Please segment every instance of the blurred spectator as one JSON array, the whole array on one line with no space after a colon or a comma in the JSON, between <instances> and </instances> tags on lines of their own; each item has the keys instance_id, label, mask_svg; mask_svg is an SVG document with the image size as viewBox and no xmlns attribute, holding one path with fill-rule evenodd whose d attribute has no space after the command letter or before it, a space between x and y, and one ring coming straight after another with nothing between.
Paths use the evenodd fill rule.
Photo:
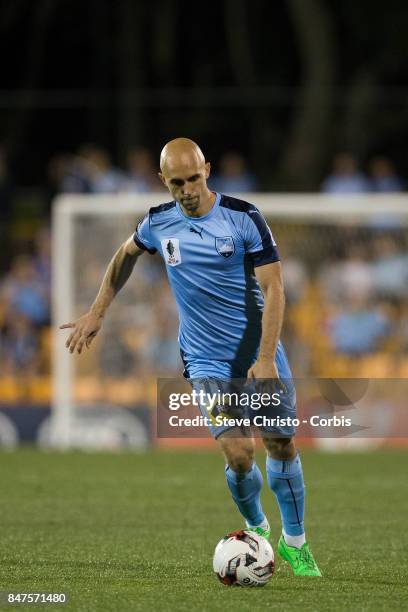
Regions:
<instances>
[{"instance_id":1,"label":"blurred spectator","mask_svg":"<svg viewBox=\"0 0 408 612\"><path fill-rule=\"evenodd\" d=\"M370 175L373 193L397 193L403 191L404 187L403 181L396 173L393 163L387 157L374 157L369 163ZM389 231L398 231L403 225L403 218L399 215L390 215L384 206L384 212L376 213L372 218L369 225L380 232Z\"/></svg>"},{"instance_id":2,"label":"blurred spectator","mask_svg":"<svg viewBox=\"0 0 408 612\"><path fill-rule=\"evenodd\" d=\"M323 181L321 189L324 193L333 194L342 194L365 193L370 192L370 183L366 176L359 170L356 159L351 153L343 152L336 155L333 161L333 166L332 173Z\"/></svg>"},{"instance_id":3,"label":"blurred spectator","mask_svg":"<svg viewBox=\"0 0 408 612\"><path fill-rule=\"evenodd\" d=\"M129 150L127 157L127 173L122 186L122 191L133 193L140 193L156 191L162 191L164 187L159 178L152 154L147 148L141 147L137 147Z\"/></svg>"},{"instance_id":4,"label":"blurred spectator","mask_svg":"<svg viewBox=\"0 0 408 612\"><path fill-rule=\"evenodd\" d=\"M349 247L346 259L335 260L323 265L318 277L325 297L330 302L340 302L345 295L351 295L355 292L364 292L368 294L372 289L374 280L372 270L372 266L368 259L368 255L367 248L362 244L355 244Z\"/></svg>"},{"instance_id":5,"label":"blurred spectator","mask_svg":"<svg viewBox=\"0 0 408 612\"><path fill-rule=\"evenodd\" d=\"M354 356L358 356L372 352L379 347L380 341L390 329L390 322L386 314L377 307L370 304L367 294L361 292L355 293L349 297L343 309L331 319L329 326L329 334L334 348L337 352Z\"/></svg>"},{"instance_id":6,"label":"blurred spectator","mask_svg":"<svg viewBox=\"0 0 408 612\"><path fill-rule=\"evenodd\" d=\"M368 295L372 289L373 283L371 262L368 260L369 256L369 248L362 244L351 245L348 251L347 258L342 263L340 267L340 274L339 281L341 293L349 296L355 292L364 292Z\"/></svg>"},{"instance_id":7,"label":"blurred spectator","mask_svg":"<svg viewBox=\"0 0 408 612\"><path fill-rule=\"evenodd\" d=\"M3 369L9 374L21 375L22 373L26 376L38 373L39 365L39 346L38 333L32 325L29 319L23 314L13 312L9 314L7 325L2 332L0 340L1 356L3 363Z\"/></svg>"},{"instance_id":8,"label":"blurred spectator","mask_svg":"<svg viewBox=\"0 0 408 612\"><path fill-rule=\"evenodd\" d=\"M178 375L182 366L179 347L177 341L177 327L171 319L158 317L153 330L147 348L146 355L150 362L151 369L156 371L159 375L163 376Z\"/></svg>"},{"instance_id":9,"label":"blurred spectator","mask_svg":"<svg viewBox=\"0 0 408 612\"><path fill-rule=\"evenodd\" d=\"M396 337L398 338L398 342L404 354L407 355L408 353L408 305L406 301L402 305L400 315L396 322Z\"/></svg>"},{"instance_id":10,"label":"blurred spectator","mask_svg":"<svg viewBox=\"0 0 408 612\"><path fill-rule=\"evenodd\" d=\"M245 159L242 155L236 152L227 152L221 157L220 164L220 174L210 177L209 182L210 187L218 192L231 194L235 193L250 192L256 191L258 187L258 181L255 175L249 172Z\"/></svg>"},{"instance_id":11,"label":"blurred spectator","mask_svg":"<svg viewBox=\"0 0 408 612\"><path fill-rule=\"evenodd\" d=\"M116 168L112 165L109 153L104 148L89 144L82 147L80 154L82 159L85 160L85 167L88 173L92 193L116 193L120 191L124 180L124 173Z\"/></svg>"},{"instance_id":12,"label":"blurred spectator","mask_svg":"<svg viewBox=\"0 0 408 612\"><path fill-rule=\"evenodd\" d=\"M372 185L372 191L380 193L389 193L402 191L404 187L403 182L397 174L394 166L391 160L390 161L387 157L379 156L371 159L369 163L370 178Z\"/></svg>"},{"instance_id":13,"label":"blurred spectator","mask_svg":"<svg viewBox=\"0 0 408 612\"><path fill-rule=\"evenodd\" d=\"M55 156L50 160L48 168L48 173L52 191L67 193L115 193L119 192L124 180L124 173L114 167L111 162L110 156L104 148L91 144L81 145L77 155L65 154Z\"/></svg>"},{"instance_id":14,"label":"blurred spectator","mask_svg":"<svg viewBox=\"0 0 408 612\"><path fill-rule=\"evenodd\" d=\"M283 260L282 264L285 290L286 301L288 305L298 302L304 295L307 286L308 276L306 267L300 259L294 256L286 256Z\"/></svg>"},{"instance_id":15,"label":"blurred spectator","mask_svg":"<svg viewBox=\"0 0 408 612\"><path fill-rule=\"evenodd\" d=\"M91 170L87 161L80 155L75 155L66 154L52 158L49 165L49 176L51 181L55 186L57 192L68 193L91 193L92 189Z\"/></svg>"},{"instance_id":16,"label":"blurred spectator","mask_svg":"<svg viewBox=\"0 0 408 612\"><path fill-rule=\"evenodd\" d=\"M135 362L135 355L127 343L125 336L125 332L113 327L105 335L103 339L102 348L99 357L99 365L104 377L113 377L122 378L134 374Z\"/></svg>"},{"instance_id":17,"label":"blurred spectator","mask_svg":"<svg viewBox=\"0 0 408 612\"><path fill-rule=\"evenodd\" d=\"M8 305L8 310L25 316L32 324L40 326L49 324L50 316L50 310L49 297L47 288L37 275L33 258L26 255L19 255L13 260L10 271L5 280L1 289L2 297Z\"/></svg>"},{"instance_id":18,"label":"blurred spectator","mask_svg":"<svg viewBox=\"0 0 408 612\"><path fill-rule=\"evenodd\" d=\"M408 254L400 250L395 239L391 236L383 236L377 238L374 244L374 249L376 257L373 263L372 269L374 286L380 297L384 297L402 299L408 295Z\"/></svg>"}]
</instances>

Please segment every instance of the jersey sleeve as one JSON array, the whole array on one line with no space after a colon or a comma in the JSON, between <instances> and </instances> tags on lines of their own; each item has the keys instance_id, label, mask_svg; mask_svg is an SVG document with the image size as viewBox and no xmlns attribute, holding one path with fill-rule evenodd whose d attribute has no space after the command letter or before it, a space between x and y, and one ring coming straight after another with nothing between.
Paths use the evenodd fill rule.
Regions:
<instances>
[{"instance_id":1,"label":"jersey sleeve","mask_svg":"<svg viewBox=\"0 0 408 612\"><path fill-rule=\"evenodd\" d=\"M148 213L138 224L134 233L133 238L136 245L143 250L145 250L151 254L154 254L157 250L153 243L153 237L150 230L150 217Z\"/></svg>"},{"instance_id":2,"label":"jersey sleeve","mask_svg":"<svg viewBox=\"0 0 408 612\"><path fill-rule=\"evenodd\" d=\"M255 206L253 209L249 210L245 216L244 227L244 234L245 250L251 259L255 267L256 267L279 261L280 259L276 244L271 231L264 217Z\"/></svg>"}]
</instances>

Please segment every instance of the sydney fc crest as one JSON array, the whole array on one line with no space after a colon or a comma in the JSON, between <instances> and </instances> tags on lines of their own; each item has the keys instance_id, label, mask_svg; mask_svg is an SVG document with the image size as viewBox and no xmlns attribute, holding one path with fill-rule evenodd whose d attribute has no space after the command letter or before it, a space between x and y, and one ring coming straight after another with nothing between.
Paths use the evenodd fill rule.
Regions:
<instances>
[{"instance_id":1,"label":"sydney fc crest","mask_svg":"<svg viewBox=\"0 0 408 612\"><path fill-rule=\"evenodd\" d=\"M215 240L216 249L220 256L227 258L231 257L235 251L235 247L233 239L230 235L226 237L216 237Z\"/></svg>"},{"instance_id":2,"label":"sydney fc crest","mask_svg":"<svg viewBox=\"0 0 408 612\"><path fill-rule=\"evenodd\" d=\"M181 262L181 256L180 251L179 240L175 238L166 238L161 241L163 256L166 263L171 266L178 266Z\"/></svg>"}]
</instances>

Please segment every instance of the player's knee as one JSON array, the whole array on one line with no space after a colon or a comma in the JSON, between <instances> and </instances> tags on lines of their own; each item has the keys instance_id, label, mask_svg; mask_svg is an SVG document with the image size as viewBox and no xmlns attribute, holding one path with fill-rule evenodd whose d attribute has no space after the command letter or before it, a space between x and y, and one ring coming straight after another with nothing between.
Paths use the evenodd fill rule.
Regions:
<instances>
[{"instance_id":1,"label":"player's knee","mask_svg":"<svg viewBox=\"0 0 408 612\"><path fill-rule=\"evenodd\" d=\"M235 472L239 473L243 473L247 472L252 468L253 462L253 457L249 454L238 454L236 455L232 455L228 460L228 464L231 469Z\"/></svg>"},{"instance_id":2,"label":"player's knee","mask_svg":"<svg viewBox=\"0 0 408 612\"><path fill-rule=\"evenodd\" d=\"M295 444L292 438L271 438L265 437L263 440L265 448L270 456L275 459L280 460L290 460L295 458L297 453Z\"/></svg>"},{"instance_id":3,"label":"player's knee","mask_svg":"<svg viewBox=\"0 0 408 612\"><path fill-rule=\"evenodd\" d=\"M220 439L220 443L229 467L234 471L240 473L245 473L251 469L254 461L254 444L252 439L227 438L225 439Z\"/></svg>"}]
</instances>

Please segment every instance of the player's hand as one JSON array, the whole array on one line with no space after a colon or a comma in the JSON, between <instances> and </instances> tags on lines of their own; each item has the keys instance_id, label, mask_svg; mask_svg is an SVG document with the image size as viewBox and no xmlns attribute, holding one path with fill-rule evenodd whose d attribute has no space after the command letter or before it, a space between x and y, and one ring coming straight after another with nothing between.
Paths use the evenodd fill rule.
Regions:
<instances>
[{"instance_id":1,"label":"player's hand","mask_svg":"<svg viewBox=\"0 0 408 612\"><path fill-rule=\"evenodd\" d=\"M249 370L247 376L248 380L255 380L257 388L259 392L272 393L279 391L286 392L285 384L280 380L275 360L271 358L269 359L259 358Z\"/></svg>"},{"instance_id":2,"label":"player's hand","mask_svg":"<svg viewBox=\"0 0 408 612\"><path fill-rule=\"evenodd\" d=\"M64 324L59 327L59 329L73 329L66 342L66 346L72 354L76 350L78 354L81 354L84 344L88 349L102 326L102 317L90 311L74 322Z\"/></svg>"}]
</instances>

